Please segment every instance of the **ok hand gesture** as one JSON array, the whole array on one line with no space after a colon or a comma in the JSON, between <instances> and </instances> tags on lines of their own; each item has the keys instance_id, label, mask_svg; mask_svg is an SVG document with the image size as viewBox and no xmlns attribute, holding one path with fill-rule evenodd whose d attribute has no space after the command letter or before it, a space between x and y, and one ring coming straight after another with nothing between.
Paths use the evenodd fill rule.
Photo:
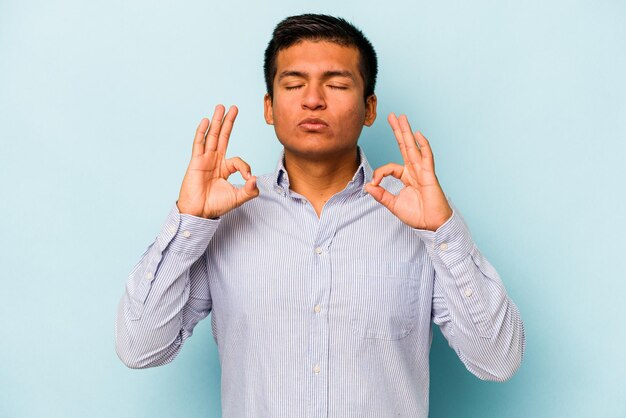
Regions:
<instances>
[{"instance_id":1,"label":"ok hand gesture","mask_svg":"<svg viewBox=\"0 0 626 418\"><path fill-rule=\"evenodd\" d=\"M424 229L434 231L449 219L453 212L438 182L434 168L434 159L428 140L419 132L413 133L406 116L402 114L398 119L395 114L391 113L388 119L397 141L404 161L404 166L393 163L389 163L374 170L372 181L366 185L366 190L376 200L382 204L407 225L417 229ZM405 186L397 196L392 194L379 185L383 178L389 175L401 180Z\"/></svg>"},{"instance_id":2,"label":"ok hand gesture","mask_svg":"<svg viewBox=\"0 0 626 418\"><path fill-rule=\"evenodd\" d=\"M226 151L229 139L238 110L236 106L231 107L224 118L225 109L223 105L217 105L210 124L207 118L202 119L197 129L193 145L192 157L182 183L177 203L179 212L205 218L216 218L237 207L257 196L259 192L256 183L256 177L251 175L250 166L239 157L226 159ZM240 172L245 181L245 185L238 189L227 181L230 175L236 172Z\"/></svg>"}]
</instances>

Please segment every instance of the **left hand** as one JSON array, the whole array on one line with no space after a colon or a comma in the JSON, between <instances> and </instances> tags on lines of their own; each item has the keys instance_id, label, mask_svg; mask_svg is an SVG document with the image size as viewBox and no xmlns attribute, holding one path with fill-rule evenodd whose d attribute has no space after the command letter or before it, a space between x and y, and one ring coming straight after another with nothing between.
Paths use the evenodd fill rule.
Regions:
<instances>
[{"instance_id":1,"label":"left hand","mask_svg":"<svg viewBox=\"0 0 626 418\"><path fill-rule=\"evenodd\" d=\"M394 163L389 163L374 170L371 183L366 184L365 189L372 197L383 205L404 223L414 228L435 231L451 217L453 212L448 202L435 174L433 154L428 141L419 131L413 132L405 115L401 115L398 119L395 114L391 113L388 119L397 141L404 161L404 166ZM379 185L383 178L389 175L401 180L405 186L398 195L394 195Z\"/></svg>"}]
</instances>

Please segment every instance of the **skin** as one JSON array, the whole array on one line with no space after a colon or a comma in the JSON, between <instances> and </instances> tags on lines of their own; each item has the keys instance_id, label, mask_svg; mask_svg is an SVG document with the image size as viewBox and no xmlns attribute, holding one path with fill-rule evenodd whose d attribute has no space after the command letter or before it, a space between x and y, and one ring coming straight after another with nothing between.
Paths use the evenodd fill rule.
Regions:
<instances>
[{"instance_id":1,"label":"skin","mask_svg":"<svg viewBox=\"0 0 626 418\"><path fill-rule=\"evenodd\" d=\"M279 52L277 56L277 74L274 80L274 97L264 96L264 115L267 123L273 125L277 136L285 150L285 167L289 174L290 188L308 199L319 217L325 203L331 196L345 188L358 167L357 142L363 126L370 126L375 121L377 100L375 94L363 100L364 82L358 70L359 54L358 49L327 42L303 41ZM207 218L216 218L259 195L255 177L251 174L249 165L238 157L226 158L227 145L238 110L233 105L225 115L225 106L217 105L210 124L206 117L201 120L195 135L191 160L184 178L177 203L180 212ZM365 186L366 191L402 221L413 228L435 230L449 219L452 212L435 174L433 154L428 141L420 132L413 132L405 115L390 113L388 120L403 157L404 165L389 163L374 170L372 181ZM400 179L405 186L398 195L393 195L379 185L382 179L390 175ZM246 184L238 190L226 180L234 172L240 172Z\"/></svg>"},{"instance_id":2,"label":"skin","mask_svg":"<svg viewBox=\"0 0 626 418\"><path fill-rule=\"evenodd\" d=\"M336 193L344 189L358 167L357 142L364 125L369 127L376 119L376 96L372 95L363 101L364 82L358 71L359 53L357 49L326 42L304 41L277 53L277 71L273 87L274 97L264 96L264 113L266 122L274 126L277 137L285 149L285 167L289 174L291 189L307 198L319 216L326 201ZM308 118L320 119L326 124L322 127L301 123Z\"/></svg>"}]
</instances>

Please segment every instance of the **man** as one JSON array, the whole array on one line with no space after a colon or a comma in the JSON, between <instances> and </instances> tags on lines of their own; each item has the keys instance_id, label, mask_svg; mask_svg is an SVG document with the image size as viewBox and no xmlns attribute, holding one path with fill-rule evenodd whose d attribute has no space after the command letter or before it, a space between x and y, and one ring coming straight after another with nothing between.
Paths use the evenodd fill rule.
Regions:
<instances>
[{"instance_id":1,"label":"man","mask_svg":"<svg viewBox=\"0 0 626 418\"><path fill-rule=\"evenodd\" d=\"M224 417L426 417L428 413L429 353L432 338L430 322L434 320L469 371L484 380L506 381L520 365L524 347L524 331L518 310L508 297L497 273L475 246L458 211L449 203L436 178L432 150L421 132L413 133L406 117L390 114L388 119L405 164L388 164L372 171L357 141L363 126L370 126L376 118L375 80L377 68L375 51L362 33L344 20L322 15L293 16L279 23L266 50L264 71L266 76L265 119L273 127L284 149L274 173L256 177L241 158L226 158L227 145L238 108L217 106L210 122L203 118L196 132L191 159L176 203L154 243L148 248L132 272L119 307L116 334L116 353L131 368L155 367L172 361L198 322L210 313L222 371L222 408ZM246 183L238 189L226 181L236 171L241 173Z\"/></svg>"}]
</instances>

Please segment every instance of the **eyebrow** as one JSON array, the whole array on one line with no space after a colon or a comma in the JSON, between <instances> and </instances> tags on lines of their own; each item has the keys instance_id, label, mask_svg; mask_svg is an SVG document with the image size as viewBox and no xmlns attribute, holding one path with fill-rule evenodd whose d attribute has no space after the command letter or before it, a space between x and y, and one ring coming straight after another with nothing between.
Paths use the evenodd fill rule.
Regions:
<instances>
[{"instance_id":1,"label":"eyebrow","mask_svg":"<svg viewBox=\"0 0 626 418\"><path fill-rule=\"evenodd\" d=\"M326 79L334 77L344 77L349 78L354 81L356 81L355 76L350 71L344 70L329 70L331 71L326 71L322 74L322 78ZM292 77L309 78L309 73L300 71L284 71L279 74L278 80L288 77Z\"/></svg>"}]
</instances>

